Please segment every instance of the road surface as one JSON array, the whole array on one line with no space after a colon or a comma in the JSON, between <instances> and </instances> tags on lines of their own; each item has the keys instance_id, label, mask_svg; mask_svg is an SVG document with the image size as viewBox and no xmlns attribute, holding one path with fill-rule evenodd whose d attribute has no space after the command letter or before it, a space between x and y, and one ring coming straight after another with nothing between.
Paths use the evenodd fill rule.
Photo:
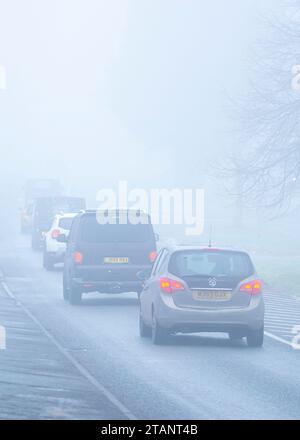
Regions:
<instances>
[{"instance_id":1,"label":"road surface","mask_svg":"<svg viewBox=\"0 0 300 440\"><path fill-rule=\"evenodd\" d=\"M0 253L0 266L3 271L3 280L0 287L0 325L7 325L7 349L0 351L1 366L0 393L8 398L1 401L0 418L28 418L157 419L300 419L300 352L291 346L293 326L300 324L300 302L287 295L267 294L267 334L264 347L260 349L249 349L244 342L231 343L226 335L180 335L172 337L168 346L153 346L150 340L141 340L138 333L138 305L135 293L112 296L95 294L85 297L81 306L73 307L62 300L62 273L60 268L51 273L42 269L42 255L31 251L28 237L16 235L7 242L2 242ZM22 354L28 331L30 335L30 351ZM40 395L40 405L34 405L34 394ZM17 334L15 322L24 322L18 326ZM16 378L22 375L19 385Z\"/></svg>"}]
</instances>

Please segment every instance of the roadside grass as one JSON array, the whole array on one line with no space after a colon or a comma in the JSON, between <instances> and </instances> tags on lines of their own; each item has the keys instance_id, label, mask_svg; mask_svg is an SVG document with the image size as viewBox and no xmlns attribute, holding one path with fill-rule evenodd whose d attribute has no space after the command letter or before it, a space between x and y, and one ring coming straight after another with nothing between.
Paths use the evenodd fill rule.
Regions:
<instances>
[{"instance_id":1,"label":"roadside grass","mask_svg":"<svg viewBox=\"0 0 300 440\"><path fill-rule=\"evenodd\" d=\"M260 277L270 286L275 289L284 293L300 296L300 236L287 228L283 228L277 225L277 230L273 224L262 222L259 226L240 229L231 226L223 227L219 227L218 222L214 225L212 237L212 244L217 246L232 247L238 249L244 249L250 253ZM174 228L173 235L169 234L165 236L161 234L162 237L177 237L177 239L169 238L162 242L165 246L174 243L199 244L199 246L208 244L210 240L208 226L203 235L196 241L194 237L178 236Z\"/></svg>"},{"instance_id":2,"label":"roadside grass","mask_svg":"<svg viewBox=\"0 0 300 440\"><path fill-rule=\"evenodd\" d=\"M300 256L286 256L256 255L252 255L253 261L260 276L264 281L272 287L285 293L288 293L296 295L300 297Z\"/></svg>"}]
</instances>

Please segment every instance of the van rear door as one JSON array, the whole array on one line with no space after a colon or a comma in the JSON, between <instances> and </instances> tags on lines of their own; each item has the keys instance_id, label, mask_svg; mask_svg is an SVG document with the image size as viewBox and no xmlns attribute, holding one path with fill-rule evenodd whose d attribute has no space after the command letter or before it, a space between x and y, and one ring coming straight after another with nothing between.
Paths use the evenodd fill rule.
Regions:
<instances>
[{"instance_id":1,"label":"van rear door","mask_svg":"<svg viewBox=\"0 0 300 440\"><path fill-rule=\"evenodd\" d=\"M145 224L121 224L118 221L114 224L107 224L103 225L98 223L95 215L83 215L79 236L78 249L83 254L83 264L86 270L89 265L95 277L95 270L100 279L118 278L136 280L136 273L142 268L151 266L152 262L153 254L156 250L156 245L154 233L151 223Z\"/></svg>"}]
</instances>

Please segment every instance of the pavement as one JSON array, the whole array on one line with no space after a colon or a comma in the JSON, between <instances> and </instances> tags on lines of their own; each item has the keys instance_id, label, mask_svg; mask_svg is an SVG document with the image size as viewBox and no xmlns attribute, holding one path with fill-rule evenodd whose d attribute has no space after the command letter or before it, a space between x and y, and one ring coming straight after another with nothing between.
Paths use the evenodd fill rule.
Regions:
<instances>
[{"instance_id":1,"label":"pavement","mask_svg":"<svg viewBox=\"0 0 300 440\"><path fill-rule=\"evenodd\" d=\"M150 340L141 340L138 334L138 302L135 294L109 295L92 294L85 297L81 306L74 308L62 300L62 273L60 268L50 273L42 269L42 255L31 251L28 237L16 235L7 243L3 243L0 252L0 266L5 274L0 291L0 325L6 326L7 338L7 349L0 351L0 394L5 397L0 400L0 418L99 419L222 419L300 419L300 350L293 349L295 326L300 325L300 301L287 294L265 292L267 308L265 344L263 348L248 348L245 342L231 342L225 334L179 335L172 337L166 346L153 346Z\"/></svg>"},{"instance_id":2,"label":"pavement","mask_svg":"<svg viewBox=\"0 0 300 440\"><path fill-rule=\"evenodd\" d=\"M0 350L0 389L1 393L0 406L0 419L96 419L119 418L123 415L91 385L65 357L51 340L14 299L8 296L2 286L0 290L0 324L6 328L6 349Z\"/></svg>"}]
</instances>

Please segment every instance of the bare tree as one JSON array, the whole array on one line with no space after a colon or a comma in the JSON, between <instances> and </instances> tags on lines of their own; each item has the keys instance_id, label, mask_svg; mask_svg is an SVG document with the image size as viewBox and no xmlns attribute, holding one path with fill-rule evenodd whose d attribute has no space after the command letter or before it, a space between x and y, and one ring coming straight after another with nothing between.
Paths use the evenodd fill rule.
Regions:
<instances>
[{"instance_id":1,"label":"bare tree","mask_svg":"<svg viewBox=\"0 0 300 440\"><path fill-rule=\"evenodd\" d=\"M266 21L268 37L263 41L258 41L253 58L253 77L248 94L238 103L240 136L239 141L240 149L232 154L225 165L221 166L223 176L231 181L230 189L231 193L242 198L257 207L271 208L278 213L289 209L295 201L299 201L300 189L300 58L300 0L285 2L282 7L280 19L274 18Z\"/></svg>"}]
</instances>

